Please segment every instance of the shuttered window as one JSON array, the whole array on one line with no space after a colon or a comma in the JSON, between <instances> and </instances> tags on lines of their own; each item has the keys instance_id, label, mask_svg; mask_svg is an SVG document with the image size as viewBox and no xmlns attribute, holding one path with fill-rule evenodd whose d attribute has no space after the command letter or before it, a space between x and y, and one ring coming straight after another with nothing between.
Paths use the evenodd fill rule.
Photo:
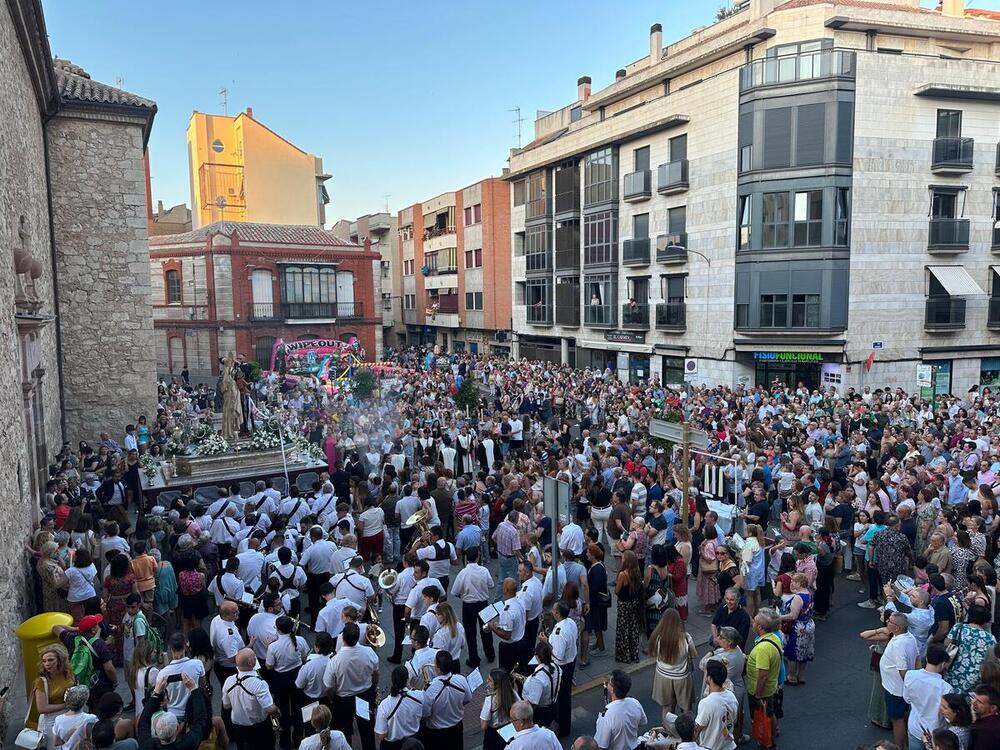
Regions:
<instances>
[{"instance_id":1,"label":"shuttered window","mask_svg":"<svg viewBox=\"0 0 1000 750\"><path fill-rule=\"evenodd\" d=\"M823 164L824 160L825 130L825 103L819 103L800 106L797 111L796 144L796 166Z\"/></svg>"},{"instance_id":2,"label":"shuttered window","mask_svg":"<svg viewBox=\"0 0 1000 750\"><path fill-rule=\"evenodd\" d=\"M837 163L851 163L853 153L853 103L841 101L837 107L836 158Z\"/></svg>"},{"instance_id":3,"label":"shuttered window","mask_svg":"<svg viewBox=\"0 0 1000 750\"><path fill-rule=\"evenodd\" d=\"M790 166L791 132L791 107L765 110L763 168L770 169L786 167Z\"/></svg>"}]
</instances>

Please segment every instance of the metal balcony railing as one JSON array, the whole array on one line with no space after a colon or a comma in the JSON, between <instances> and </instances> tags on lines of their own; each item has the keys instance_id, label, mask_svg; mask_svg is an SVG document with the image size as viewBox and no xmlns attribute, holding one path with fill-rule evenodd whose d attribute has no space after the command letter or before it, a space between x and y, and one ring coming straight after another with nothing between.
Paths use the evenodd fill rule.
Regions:
<instances>
[{"instance_id":1,"label":"metal balcony railing","mask_svg":"<svg viewBox=\"0 0 1000 750\"><path fill-rule=\"evenodd\" d=\"M639 304L640 303L631 304L627 303L622 305L621 313L622 315L622 327L629 329L648 330L650 321L650 305L645 303Z\"/></svg>"},{"instance_id":2,"label":"metal balcony railing","mask_svg":"<svg viewBox=\"0 0 1000 750\"><path fill-rule=\"evenodd\" d=\"M854 51L828 49L819 51L800 54L765 58L754 61L740 69L740 91L744 92L760 87L826 78L856 78L856 55Z\"/></svg>"},{"instance_id":3,"label":"metal balcony railing","mask_svg":"<svg viewBox=\"0 0 1000 750\"><path fill-rule=\"evenodd\" d=\"M626 174L624 180L623 200L627 201L631 201L647 199L651 196L651 171L647 169Z\"/></svg>"},{"instance_id":4,"label":"metal balcony railing","mask_svg":"<svg viewBox=\"0 0 1000 750\"><path fill-rule=\"evenodd\" d=\"M286 303L280 303L281 317L285 319L333 319L356 318L362 317L362 303L358 302L299 303Z\"/></svg>"},{"instance_id":5,"label":"metal balcony railing","mask_svg":"<svg viewBox=\"0 0 1000 750\"><path fill-rule=\"evenodd\" d=\"M683 301L679 303L659 303L656 305L655 318L655 325L657 329L666 330L684 330L686 327L686 305Z\"/></svg>"},{"instance_id":6,"label":"metal balcony railing","mask_svg":"<svg viewBox=\"0 0 1000 750\"><path fill-rule=\"evenodd\" d=\"M617 307L613 305L595 304L587 304L585 307L585 314L584 318L586 325L601 327L613 327L617 325Z\"/></svg>"},{"instance_id":7,"label":"metal balcony railing","mask_svg":"<svg viewBox=\"0 0 1000 750\"><path fill-rule=\"evenodd\" d=\"M965 328L966 302L965 298L946 295L939 295L926 297L925 318L925 330L958 330Z\"/></svg>"},{"instance_id":8,"label":"metal balcony railing","mask_svg":"<svg viewBox=\"0 0 1000 750\"><path fill-rule=\"evenodd\" d=\"M537 325L551 325L552 321L552 306L540 302L527 305L526 310L526 319L528 324Z\"/></svg>"},{"instance_id":9,"label":"metal balcony railing","mask_svg":"<svg viewBox=\"0 0 1000 750\"><path fill-rule=\"evenodd\" d=\"M627 239L623 241L622 256L622 263L625 265L648 265L650 260L650 239L647 237L639 238Z\"/></svg>"},{"instance_id":10,"label":"metal balcony railing","mask_svg":"<svg viewBox=\"0 0 1000 750\"><path fill-rule=\"evenodd\" d=\"M528 200L526 203L525 215L526 219L530 219L542 217L547 215L547 210L546 201L544 197Z\"/></svg>"},{"instance_id":11,"label":"metal balcony railing","mask_svg":"<svg viewBox=\"0 0 1000 750\"><path fill-rule=\"evenodd\" d=\"M939 137L934 139L932 153L932 162L931 166L932 172L941 173L956 173L967 172L973 170L974 139L957 137Z\"/></svg>"},{"instance_id":12,"label":"metal balcony railing","mask_svg":"<svg viewBox=\"0 0 1000 750\"><path fill-rule=\"evenodd\" d=\"M668 264L686 262L687 258L687 236L685 232L677 232L658 236L656 240L656 262Z\"/></svg>"},{"instance_id":13,"label":"metal balcony railing","mask_svg":"<svg viewBox=\"0 0 1000 750\"><path fill-rule=\"evenodd\" d=\"M580 207L580 193L578 185L576 189L555 194L554 203L555 201L555 213L559 213L578 212Z\"/></svg>"},{"instance_id":14,"label":"metal balcony railing","mask_svg":"<svg viewBox=\"0 0 1000 750\"><path fill-rule=\"evenodd\" d=\"M968 251L969 245L970 219L958 218L931 218L929 222L928 252L956 253Z\"/></svg>"},{"instance_id":15,"label":"metal balcony railing","mask_svg":"<svg viewBox=\"0 0 1000 750\"><path fill-rule=\"evenodd\" d=\"M525 271L544 271L552 268L552 252L548 250L542 252L527 254L525 256Z\"/></svg>"},{"instance_id":16,"label":"metal balcony railing","mask_svg":"<svg viewBox=\"0 0 1000 750\"><path fill-rule=\"evenodd\" d=\"M687 159L679 160L659 165L657 180L657 191L661 194L670 194L682 192L689 188L689 163Z\"/></svg>"}]
</instances>

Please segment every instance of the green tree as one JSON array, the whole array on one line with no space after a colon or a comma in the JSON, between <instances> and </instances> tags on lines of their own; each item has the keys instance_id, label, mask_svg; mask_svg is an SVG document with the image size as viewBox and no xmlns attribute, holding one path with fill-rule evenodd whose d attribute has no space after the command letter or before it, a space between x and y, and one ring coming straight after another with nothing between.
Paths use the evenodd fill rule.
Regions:
<instances>
[{"instance_id":1,"label":"green tree","mask_svg":"<svg viewBox=\"0 0 1000 750\"><path fill-rule=\"evenodd\" d=\"M355 373L352 389L353 394L358 398L362 400L366 400L373 394L376 389L377 385L375 377L370 369L364 369Z\"/></svg>"},{"instance_id":2,"label":"green tree","mask_svg":"<svg viewBox=\"0 0 1000 750\"><path fill-rule=\"evenodd\" d=\"M466 378L463 382L458 391L455 400L457 405L463 409L474 409L478 406L480 399L480 394L478 388L471 378Z\"/></svg>"}]
</instances>

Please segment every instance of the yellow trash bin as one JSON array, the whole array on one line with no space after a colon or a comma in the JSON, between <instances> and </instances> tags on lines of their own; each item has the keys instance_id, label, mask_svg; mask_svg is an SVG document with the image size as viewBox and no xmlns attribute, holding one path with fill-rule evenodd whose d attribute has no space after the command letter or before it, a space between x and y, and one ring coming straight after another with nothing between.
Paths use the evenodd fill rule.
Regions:
<instances>
[{"instance_id":1,"label":"yellow trash bin","mask_svg":"<svg viewBox=\"0 0 1000 750\"><path fill-rule=\"evenodd\" d=\"M52 630L55 625L64 625L69 626L73 624L73 619L69 614L60 612L49 612L40 614L30 618L22 623L16 630L16 635L21 644L23 668L25 683L25 694L30 702L31 687L37 677L38 663L41 651L50 644L60 641L52 635ZM33 721L31 728L36 728Z\"/></svg>"}]
</instances>

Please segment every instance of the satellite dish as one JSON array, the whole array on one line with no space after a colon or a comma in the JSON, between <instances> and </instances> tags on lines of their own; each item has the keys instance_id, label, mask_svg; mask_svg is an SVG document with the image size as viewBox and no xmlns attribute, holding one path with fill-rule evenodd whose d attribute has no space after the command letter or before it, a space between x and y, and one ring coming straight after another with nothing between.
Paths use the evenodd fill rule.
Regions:
<instances>
[{"instance_id":1,"label":"satellite dish","mask_svg":"<svg viewBox=\"0 0 1000 750\"><path fill-rule=\"evenodd\" d=\"M218 208L223 209L228 205L224 197L220 195L215 199L215 204Z\"/></svg>"}]
</instances>

